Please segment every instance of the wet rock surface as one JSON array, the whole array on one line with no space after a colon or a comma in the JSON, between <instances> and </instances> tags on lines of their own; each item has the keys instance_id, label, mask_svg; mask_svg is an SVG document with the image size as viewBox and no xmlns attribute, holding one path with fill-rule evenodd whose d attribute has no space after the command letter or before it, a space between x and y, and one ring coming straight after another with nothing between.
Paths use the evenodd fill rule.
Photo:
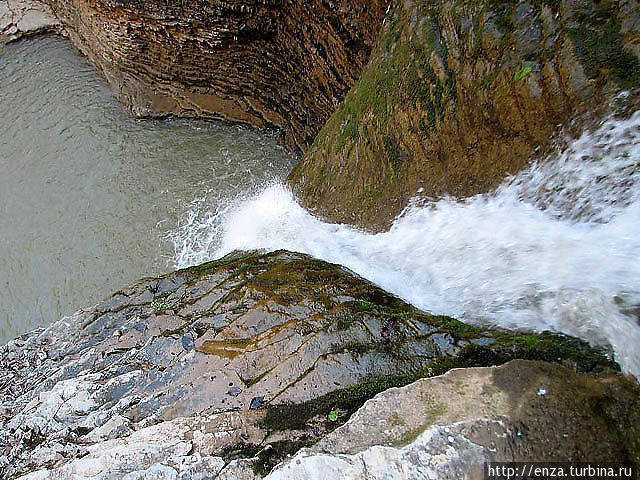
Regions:
<instances>
[{"instance_id":1,"label":"wet rock surface","mask_svg":"<svg viewBox=\"0 0 640 480\"><path fill-rule=\"evenodd\" d=\"M617 462L638 466L640 462L640 415L640 390L637 385L620 377L600 380L579 375L560 366L547 363L516 360L499 367L456 369L438 377L420 380L406 387L387 390L370 400L345 424L308 449L304 449L272 473L270 479L449 478L482 478L484 462L538 461Z\"/></svg>"},{"instance_id":2,"label":"wet rock surface","mask_svg":"<svg viewBox=\"0 0 640 480\"><path fill-rule=\"evenodd\" d=\"M56 18L48 5L37 1L25 0L0 0L0 45L19 39L23 37L45 32L61 32L61 22Z\"/></svg>"},{"instance_id":3,"label":"wet rock surface","mask_svg":"<svg viewBox=\"0 0 640 480\"><path fill-rule=\"evenodd\" d=\"M633 91L640 86L640 6L636 0L605 1L586 0L566 1L488 1L453 0L441 1L392 1L370 61L357 83L317 137L288 179L306 207L334 222L354 224L369 230L385 230L413 197L426 201L447 196L462 198L491 191L510 174L516 174L532 160L543 157L559 134L577 135L616 108L614 99L621 91Z\"/></svg>"},{"instance_id":4,"label":"wet rock surface","mask_svg":"<svg viewBox=\"0 0 640 480\"><path fill-rule=\"evenodd\" d=\"M470 327L451 318L422 313L340 267L287 251L269 253L232 254L218 261L145 280L119 292L97 306L20 337L0 349L0 474L9 479L33 471L28 478L67 478L72 475L112 478L230 478L265 473L278 461L305 445L310 445L344 422L368 399L380 391L460 367L500 364L517 357L558 361L575 370L600 374L616 372L617 364L575 339L550 334L524 335Z\"/></svg>"},{"instance_id":5,"label":"wet rock surface","mask_svg":"<svg viewBox=\"0 0 640 480\"><path fill-rule=\"evenodd\" d=\"M46 0L63 23L71 41L103 74L119 100L136 115L144 117L172 115L184 117L213 118L248 123L260 128L282 128L287 146L295 150L305 150L354 82L367 60L378 33L387 4L386 0L363 1L237 0L177 1L129 0Z\"/></svg>"}]
</instances>

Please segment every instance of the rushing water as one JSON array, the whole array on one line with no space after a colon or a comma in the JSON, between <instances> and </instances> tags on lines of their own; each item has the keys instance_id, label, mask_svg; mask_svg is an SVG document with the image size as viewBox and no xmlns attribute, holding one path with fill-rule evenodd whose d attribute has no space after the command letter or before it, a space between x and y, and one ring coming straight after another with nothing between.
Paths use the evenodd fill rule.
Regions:
<instances>
[{"instance_id":1,"label":"rushing water","mask_svg":"<svg viewBox=\"0 0 640 480\"><path fill-rule=\"evenodd\" d=\"M137 121L121 110L99 75L63 40L51 36L0 47L0 341L85 307L140 277L169 270L173 265L173 248L165 233L176 228L181 214L195 205L189 202L207 192L207 209L214 209L222 200L270 179L284 177L294 160L283 152L272 137L260 135L248 129L214 123L178 121Z\"/></svg>"},{"instance_id":2,"label":"rushing water","mask_svg":"<svg viewBox=\"0 0 640 480\"><path fill-rule=\"evenodd\" d=\"M135 121L120 109L98 75L60 39L44 38L0 48L0 340L50 321L93 302L141 276L159 273L174 264L181 267L215 258L237 249L291 249L344 265L426 311L450 314L474 323L537 330L550 329L576 335L596 344L611 344L624 369L640 376L640 112L627 120L610 120L570 144L566 149L503 183L495 192L461 202L446 199L427 205L411 205L386 233L370 235L346 226L321 222L299 206L292 194L278 182L294 164L273 139L243 128L211 123L179 121Z\"/></svg>"},{"instance_id":3,"label":"rushing water","mask_svg":"<svg viewBox=\"0 0 640 480\"><path fill-rule=\"evenodd\" d=\"M184 266L222 255L234 249L264 248L270 250L284 248L307 253L346 266L419 307L433 312L450 314L475 323L536 330L549 329L579 336L593 343L612 345L619 363L628 371L640 375L640 326L637 318L640 301L640 113L636 113L630 120L605 122L600 128L571 143L567 149L507 181L492 194L478 196L464 202L445 199L434 204L409 207L388 232L370 235L346 226L321 222L299 206L290 192L280 185L270 185L252 198L241 197L213 215L200 204L189 212L188 219L174 234L177 266Z\"/></svg>"}]
</instances>

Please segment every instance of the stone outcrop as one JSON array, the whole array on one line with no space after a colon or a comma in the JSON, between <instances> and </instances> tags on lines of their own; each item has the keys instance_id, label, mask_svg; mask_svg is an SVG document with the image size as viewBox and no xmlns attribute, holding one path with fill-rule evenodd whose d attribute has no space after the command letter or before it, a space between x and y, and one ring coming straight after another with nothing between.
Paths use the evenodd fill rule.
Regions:
<instances>
[{"instance_id":1,"label":"stone outcrop","mask_svg":"<svg viewBox=\"0 0 640 480\"><path fill-rule=\"evenodd\" d=\"M578 375L554 364L516 360L500 367L457 369L439 377L420 380L406 387L387 390L366 403L348 422L308 449L303 450L273 472L268 478L293 480L382 478L387 479L419 478L474 479L483 478L483 462L615 462L638 466L640 462L640 391L637 386L621 378L601 380Z\"/></svg>"},{"instance_id":2,"label":"stone outcrop","mask_svg":"<svg viewBox=\"0 0 640 480\"><path fill-rule=\"evenodd\" d=\"M544 155L559 132L574 132L618 107L613 100L619 92L631 90L625 101L638 107L636 87L640 86L640 8L637 0L526 0L518 2L495 0L391 1L330 1L268 0L187 2L142 0L46 0L72 42L103 74L120 100L136 115L217 118L282 129L286 145L305 154L288 180L307 208L328 219L374 230L385 229L412 198L466 197L491 190L509 174L516 173L531 161ZM5 40L20 28L18 17L3 1L0 5Z\"/></svg>"},{"instance_id":3,"label":"stone outcrop","mask_svg":"<svg viewBox=\"0 0 640 480\"><path fill-rule=\"evenodd\" d=\"M609 102L619 92L640 87L640 8L636 0L544 0L504 1L440 0L393 1L369 63L356 85L316 139L289 179L306 207L331 220L377 230L387 227L413 196L430 199L448 195L460 198L489 191L508 175L521 170L534 156L543 155L554 135L563 127L581 132L582 125L610 110Z\"/></svg>"},{"instance_id":4,"label":"stone outcrop","mask_svg":"<svg viewBox=\"0 0 640 480\"><path fill-rule=\"evenodd\" d=\"M31 472L29 478L67 478L72 474L100 478L157 478L164 471L168 478L191 478L196 472L246 468L263 474L288 454L313 443L344 422L370 397L388 388L446 372L451 368L500 364L518 358L559 362L574 370L600 375L616 374L618 366L605 355L572 338L550 334L518 334L472 327L448 317L425 314L338 266L281 250L273 253L233 254L220 260L141 282L117 293L99 305L18 338L0 349L0 476L11 478ZM240 464L233 459L252 458Z\"/></svg>"},{"instance_id":5,"label":"stone outcrop","mask_svg":"<svg viewBox=\"0 0 640 480\"><path fill-rule=\"evenodd\" d=\"M48 5L36 1L28 0L0 0L0 45L28 36L46 32L54 32L59 33L62 31L61 24L56 18Z\"/></svg>"},{"instance_id":6,"label":"stone outcrop","mask_svg":"<svg viewBox=\"0 0 640 480\"><path fill-rule=\"evenodd\" d=\"M47 0L64 25L72 42L97 68L106 78L119 100L137 116L156 116L173 115L186 117L215 118L248 123L258 127L282 128L286 144L293 149L305 149L358 77L367 60L378 33L386 6L386 0L363 1L237 0L180 1L130 0Z\"/></svg>"}]
</instances>

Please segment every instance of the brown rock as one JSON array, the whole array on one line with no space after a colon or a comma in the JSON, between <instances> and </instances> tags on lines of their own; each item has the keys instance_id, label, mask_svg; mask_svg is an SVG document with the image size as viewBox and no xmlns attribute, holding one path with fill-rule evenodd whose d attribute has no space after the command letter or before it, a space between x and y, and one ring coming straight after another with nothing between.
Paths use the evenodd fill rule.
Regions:
<instances>
[{"instance_id":1,"label":"brown rock","mask_svg":"<svg viewBox=\"0 0 640 480\"><path fill-rule=\"evenodd\" d=\"M606 2L583 0L572 2L525 1L521 2L453 0L438 2L419 0L415 2L393 1L367 68L288 179L306 207L331 220L353 224L375 231L387 227L412 197L437 198L446 195L465 197L492 190L509 174L517 173L536 155L543 154L561 127L577 130L608 112L611 97L621 90L640 87L640 63L637 56L640 34L638 1Z\"/></svg>"},{"instance_id":2,"label":"brown rock","mask_svg":"<svg viewBox=\"0 0 640 480\"><path fill-rule=\"evenodd\" d=\"M258 127L283 128L286 144L293 149L304 150L356 80L369 55L378 32L387 0L363 1L238 0L177 1L133 0L47 0L56 14L63 22L74 45L103 73L119 100L138 116L173 116L213 118L249 123Z\"/></svg>"}]
</instances>

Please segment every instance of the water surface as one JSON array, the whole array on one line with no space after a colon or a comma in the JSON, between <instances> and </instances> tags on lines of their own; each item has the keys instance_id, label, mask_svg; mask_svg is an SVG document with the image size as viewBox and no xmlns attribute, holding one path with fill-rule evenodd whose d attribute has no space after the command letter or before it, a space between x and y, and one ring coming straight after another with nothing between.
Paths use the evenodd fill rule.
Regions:
<instances>
[{"instance_id":1,"label":"water surface","mask_svg":"<svg viewBox=\"0 0 640 480\"><path fill-rule=\"evenodd\" d=\"M115 101L104 81L62 38L44 37L0 47L0 342L32 328L49 323L80 308L86 307L142 276L157 274L172 269L174 250L166 235L193 206L193 200L206 194L208 210L212 212L228 198L252 191L253 186L286 176L294 160L284 152L273 136L261 135L249 129L217 123L178 120L142 121L131 118Z\"/></svg>"}]
</instances>

